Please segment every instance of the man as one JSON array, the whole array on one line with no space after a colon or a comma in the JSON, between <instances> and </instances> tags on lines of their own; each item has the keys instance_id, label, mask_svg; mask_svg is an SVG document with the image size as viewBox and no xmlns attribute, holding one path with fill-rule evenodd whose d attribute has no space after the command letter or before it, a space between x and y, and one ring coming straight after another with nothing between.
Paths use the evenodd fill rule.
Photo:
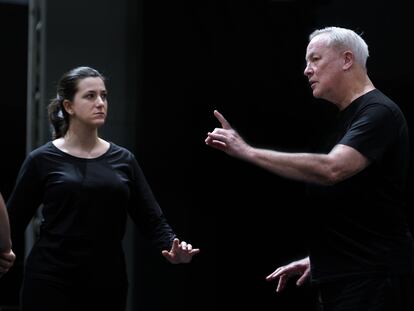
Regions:
<instances>
[{"instance_id":1,"label":"man","mask_svg":"<svg viewBox=\"0 0 414 311\"><path fill-rule=\"evenodd\" d=\"M340 110L335 130L321 148L319 153L289 153L256 148L247 144L218 111L213 112L223 127L208 133L206 144L237 158L250 162L283 177L308 183L308 195L313 202L311 231L309 235L309 257L291 263L277 269L266 278L269 280L279 279L277 290L281 292L290 276L299 275L298 286L311 277L317 286L321 305L324 311L362 310L366 311L375 310L414 310L413 294L414 288L414 243L403 213L404 202L403 197L409 165L409 145L408 130L404 116L395 103L375 88L367 74L366 63L369 54L367 45L361 37L352 30L336 27L329 27L312 32L306 53L306 67L303 74L308 78L314 97L330 101Z\"/></svg>"},{"instance_id":2,"label":"man","mask_svg":"<svg viewBox=\"0 0 414 311\"><path fill-rule=\"evenodd\" d=\"M0 277L10 269L13 264L15 259L15 255L11 249L10 229L9 224L8 216L4 200L0 192Z\"/></svg>"}]
</instances>

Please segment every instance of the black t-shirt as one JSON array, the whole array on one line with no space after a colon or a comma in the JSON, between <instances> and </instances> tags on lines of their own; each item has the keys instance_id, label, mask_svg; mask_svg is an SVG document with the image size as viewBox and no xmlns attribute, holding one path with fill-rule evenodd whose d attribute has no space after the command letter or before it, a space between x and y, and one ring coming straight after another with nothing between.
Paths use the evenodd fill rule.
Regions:
<instances>
[{"instance_id":1,"label":"black t-shirt","mask_svg":"<svg viewBox=\"0 0 414 311\"><path fill-rule=\"evenodd\" d=\"M12 238L22 234L38 208L42 206L42 221L39 238L36 242L26 262L26 276L49 279L70 284L81 282L109 286L122 285L127 281L122 242L126 226L126 219L128 213L144 235L155 243L159 249L169 249L175 234L168 224L147 183L144 175L132 153L126 149L111 143L107 152L97 158L89 159L80 158L67 154L56 147L51 141L30 153L21 167L14 190L7 203L12 233Z\"/></svg>"},{"instance_id":2,"label":"black t-shirt","mask_svg":"<svg viewBox=\"0 0 414 311\"><path fill-rule=\"evenodd\" d=\"M370 165L359 173L333 186L308 185L308 190L312 212L310 243L310 253L312 277L315 281L333 280L337 278L368 274L405 274L414 272L414 245L404 214L404 195L409 163L409 147L408 130L405 118L396 104L378 90L373 90L358 98L339 114L335 130L320 151L327 154L336 144L346 145L355 149L369 159Z\"/></svg>"}]
</instances>

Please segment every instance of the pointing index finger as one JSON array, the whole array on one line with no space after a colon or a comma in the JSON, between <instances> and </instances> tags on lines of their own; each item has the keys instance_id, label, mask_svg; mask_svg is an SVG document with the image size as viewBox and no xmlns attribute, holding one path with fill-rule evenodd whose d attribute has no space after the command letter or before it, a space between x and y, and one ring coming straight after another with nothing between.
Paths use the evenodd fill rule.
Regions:
<instances>
[{"instance_id":1,"label":"pointing index finger","mask_svg":"<svg viewBox=\"0 0 414 311\"><path fill-rule=\"evenodd\" d=\"M215 116L221 124L223 129L231 129L231 125L230 124L223 116L223 115L216 110L214 110L214 114Z\"/></svg>"}]
</instances>

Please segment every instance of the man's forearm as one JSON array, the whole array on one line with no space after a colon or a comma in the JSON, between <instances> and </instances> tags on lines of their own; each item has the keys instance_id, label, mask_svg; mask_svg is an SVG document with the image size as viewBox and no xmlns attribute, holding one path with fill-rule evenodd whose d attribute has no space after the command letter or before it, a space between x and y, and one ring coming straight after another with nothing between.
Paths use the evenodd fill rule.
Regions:
<instances>
[{"instance_id":1,"label":"man's forearm","mask_svg":"<svg viewBox=\"0 0 414 311\"><path fill-rule=\"evenodd\" d=\"M289 153L270 150L251 147L247 150L242 158L247 161L252 163L280 176L295 180L328 185L333 183L329 156L324 154L298 153Z\"/></svg>"}]
</instances>

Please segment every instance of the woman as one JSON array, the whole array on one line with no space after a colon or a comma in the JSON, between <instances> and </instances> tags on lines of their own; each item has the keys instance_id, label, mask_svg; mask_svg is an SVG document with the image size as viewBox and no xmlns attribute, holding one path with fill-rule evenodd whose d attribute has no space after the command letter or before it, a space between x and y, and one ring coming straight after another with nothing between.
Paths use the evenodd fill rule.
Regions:
<instances>
[{"instance_id":1,"label":"woman","mask_svg":"<svg viewBox=\"0 0 414 311\"><path fill-rule=\"evenodd\" d=\"M104 78L97 70L87 67L78 67L64 74L58 84L56 98L52 100L48 108L49 118L54 131L54 139L30 153L23 164L14 189L8 203L9 214L12 233L17 232L22 233L38 208L42 205L42 222L39 238L27 259L21 295L22 310L124 310L127 296L127 280L124 256L121 243L125 231L127 212L144 235L154 242L164 257L172 263L188 263L199 250L184 242L180 243L165 219L133 154L124 148L99 137L98 130L104 123L107 116L107 92Z\"/></svg>"}]
</instances>

